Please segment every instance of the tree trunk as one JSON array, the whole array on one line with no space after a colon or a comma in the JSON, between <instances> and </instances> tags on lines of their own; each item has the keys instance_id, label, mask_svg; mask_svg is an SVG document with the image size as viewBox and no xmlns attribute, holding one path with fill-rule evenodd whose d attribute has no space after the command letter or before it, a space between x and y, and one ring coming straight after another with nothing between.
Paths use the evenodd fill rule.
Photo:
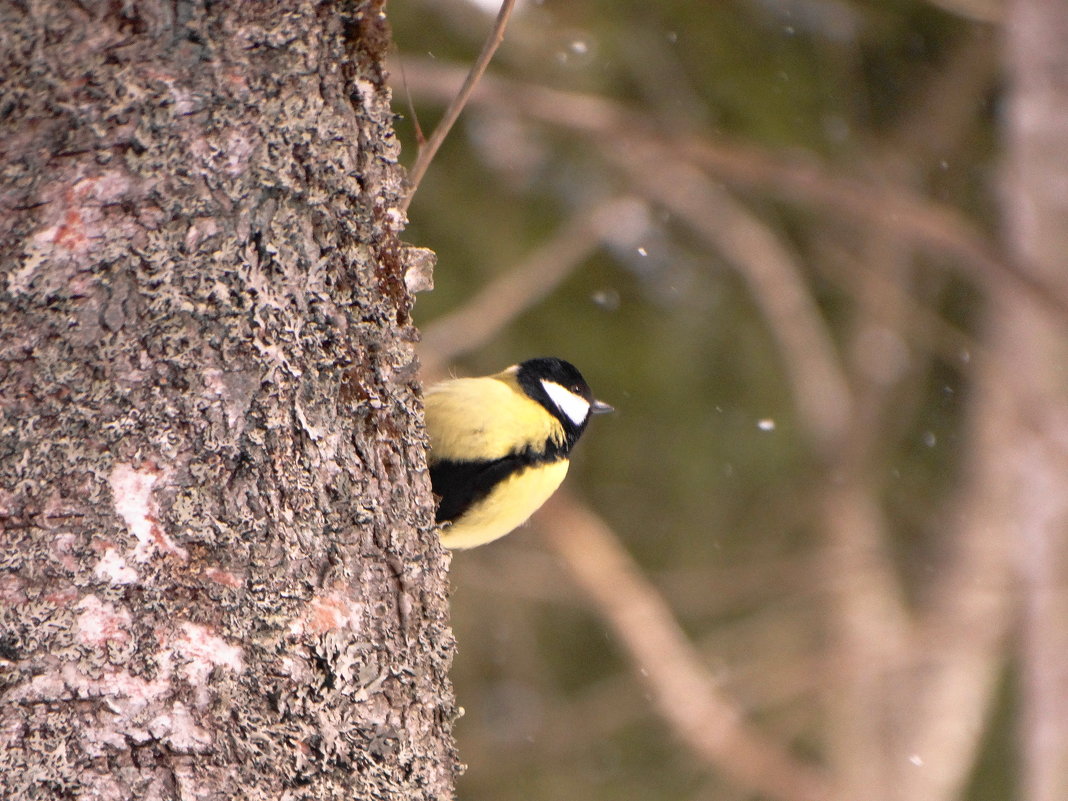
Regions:
<instances>
[{"instance_id":1,"label":"tree trunk","mask_svg":"<svg viewBox=\"0 0 1068 801\"><path fill-rule=\"evenodd\" d=\"M0 797L7 799L447 799L457 765L449 727L455 711L447 674L453 644L447 620L445 558L433 531L402 245L398 244L400 177L381 62L390 40L379 2L127 3L45 1L0 5L0 564Z\"/></svg>"},{"instance_id":2,"label":"tree trunk","mask_svg":"<svg viewBox=\"0 0 1068 801\"><path fill-rule=\"evenodd\" d=\"M1065 451L1068 442L1068 339L1065 318L1018 297L1006 309L1006 364L1028 424L1017 433L1015 452L1007 454L1018 473L1019 507L1015 516L1014 545L1023 600L1020 646L1022 689L1022 798L1031 801L1063 801L1068 795L1068 497ZM1009 176L1005 202L1010 246L1017 260L1061 297L1068 295L1068 52L1068 4L1046 0L1016 0L1007 5L1007 63L1011 86L1007 118Z\"/></svg>"}]
</instances>

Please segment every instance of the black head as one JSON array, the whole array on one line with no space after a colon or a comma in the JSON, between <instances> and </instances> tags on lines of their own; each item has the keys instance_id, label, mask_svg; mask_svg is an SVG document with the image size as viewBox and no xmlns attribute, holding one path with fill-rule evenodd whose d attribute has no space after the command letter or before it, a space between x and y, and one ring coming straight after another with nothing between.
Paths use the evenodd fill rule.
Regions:
<instances>
[{"instance_id":1,"label":"black head","mask_svg":"<svg viewBox=\"0 0 1068 801\"><path fill-rule=\"evenodd\" d=\"M570 449L585 429L590 415L612 411L612 407L595 399L589 386L577 369L567 361L550 357L543 357L524 361L518 365L516 377L520 386L526 394L547 409L562 425L567 441L566 448Z\"/></svg>"}]
</instances>

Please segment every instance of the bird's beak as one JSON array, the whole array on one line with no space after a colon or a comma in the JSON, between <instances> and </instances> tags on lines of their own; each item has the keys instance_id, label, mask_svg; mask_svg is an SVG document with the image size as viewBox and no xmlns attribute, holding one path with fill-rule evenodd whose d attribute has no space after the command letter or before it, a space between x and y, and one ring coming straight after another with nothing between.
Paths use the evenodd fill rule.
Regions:
<instances>
[{"instance_id":1,"label":"bird's beak","mask_svg":"<svg viewBox=\"0 0 1068 801\"><path fill-rule=\"evenodd\" d=\"M601 414L615 411L613 406L595 399L591 404L590 411L593 414Z\"/></svg>"}]
</instances>

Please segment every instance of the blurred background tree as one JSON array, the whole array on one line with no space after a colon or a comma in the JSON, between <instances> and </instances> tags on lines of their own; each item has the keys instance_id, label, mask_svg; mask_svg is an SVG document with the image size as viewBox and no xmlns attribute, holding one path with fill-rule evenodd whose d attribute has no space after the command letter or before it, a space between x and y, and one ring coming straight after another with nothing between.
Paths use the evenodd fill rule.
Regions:
<instances>
[{"instance_id":1,"label":"blurred background tree","mask_svg":"<svg viewBox=\"0 0 1068 801\"><path fill-rule=\"evenodd\" d=\"M1066 353L1068 206L1068 5L1054 1L740 0L722 3L546 0L519 4L494 63L414 198L407 238L438 252L437 289L418 301L425 378L489 372L527 357L552 353L573 361L618 414L597 421L579 449L568 491L510 538L453 559L456 690L468 713L456 729L468 773L459 782L464 800L859 799L866 801L1060 801L1068 796L1068 671L1065 522L1068 509ZM408 158L455 93L492 23L495 2L393 3L395 104Z\"/></svg>"}]
</instances>

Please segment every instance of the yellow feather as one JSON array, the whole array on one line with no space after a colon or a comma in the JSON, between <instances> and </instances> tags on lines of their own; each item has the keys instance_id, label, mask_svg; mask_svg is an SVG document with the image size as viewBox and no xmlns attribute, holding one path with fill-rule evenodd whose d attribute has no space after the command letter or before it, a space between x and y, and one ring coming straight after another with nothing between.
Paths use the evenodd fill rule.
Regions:
<instances>
[{"instance_id":1,"label":"yellow feather","mask_svg":"<svg viewBox=\"0 0 1068 801\"><path fill-rule=\"evenodd\" d=\"M430 461L446 459L497 459L528 446L540 450L549 438L559 443L564 440L564 431L560 423L539 404L524 394L515 379L512 368L494 376L448 380L430 387L425 394L427 428L431 443Z\"/></svg>"},{"instance_id":2,"label":"yellow feather","mask_svg":"<svg viewBox=\"0 0 1068 801\"><path fill-rule=\"evenodd\" d=\"M472 506L456 521L442 530L441 541L446 547L454 549L475 547L502 537L524 523L558 488L566 475L569 463L565 458L555 462L534 466L513 475L498 484L487 497Z\"/></svg>"}]
</instances>

